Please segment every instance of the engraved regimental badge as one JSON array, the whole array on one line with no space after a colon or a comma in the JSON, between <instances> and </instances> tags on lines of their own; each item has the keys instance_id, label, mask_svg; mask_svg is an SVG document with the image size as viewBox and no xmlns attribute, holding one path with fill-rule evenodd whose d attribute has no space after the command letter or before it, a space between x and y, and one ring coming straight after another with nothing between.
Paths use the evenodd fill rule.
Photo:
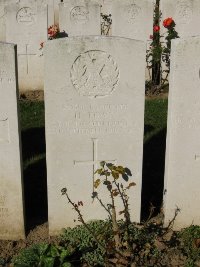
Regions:
<instances>
[{"instance_id":1,"label":"engraved regimental badge","mask_svg":"<svg viewBox=\"0 0 200 267\"><path fill-rule=\"evenodd\" d=\"M81 96L94 97L104 97L112 94L119 80L119 70L117 64L114 60L110 55L103 51L97 50L91 50L84 53L77 57L71 69L71 80L73 85L78 92Z\"/></svg>"},{"instance_id":2,"label":"engraved regimental badge","mask_svg":"<svg viewBox=\"0 0 200 267\"><path fill-rule=\"evenodd\" d=\"M36 20L36 15L32 10L30 7L24 7L22 8L17 12L16 19L18 23L31 24L35 22Z\"/></svg>"}]
</instances>

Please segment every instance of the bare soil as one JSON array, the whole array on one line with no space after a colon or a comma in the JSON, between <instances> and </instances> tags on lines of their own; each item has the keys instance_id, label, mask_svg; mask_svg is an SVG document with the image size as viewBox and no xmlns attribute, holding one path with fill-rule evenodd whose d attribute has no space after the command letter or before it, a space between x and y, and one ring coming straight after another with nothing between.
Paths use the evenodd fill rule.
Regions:
<instances>
[{"instance_id":1,"label":"bare soil","mask_svg":"<svg viewBox=\"0 0 200 267\"><path fill-rule=\"evenodd\" d=\"M159 254L158 260L152 260L149 258L156 258L149 252L151 247L144 247L138 252L137 263L130 267L134 267L141 266L146 267L150 266L154 267L158 266L173 267L184 267L187 259L183 252L181 242L177 237L176 233L170 230L164 235L162 235L155 240L155 245ZM18 255L21 249L27 248L34 244L39 243L59 243L59 237L49 238L48 233L48 224L47 222L32 228L27 235L25 240L13 241L4 241L0 240L0 257L7 261L7 267L12 267L11 260L14 256ZM37 101L44 101L44 91L28 91L26 92L20 92L20 100ZM160 93L162 94L151 96L146 96L147 99L153 99L157 98L160 99L164 99L168 97L168 93L166 92ZM155 227L160 225L160 218L156 217L151 220ZM200 263L196 263L196 267L200 266ZM139 262L142 258L141 263Z\"/></svg>"},{"instance_id":2,"label":"bare soil","mask_svg":"<svg viewBox=\"0 0 200 267\"><path fill-rule=\"evenodd\" d=\"M37 90L33 91L28 91L20 92L20 99L23 100L38 101L43 101L44 99L44 91L42 90Z\"/></svg>"},{"instance_id":3,"label":"bare soil","mask_svg":"<svg viewBox=\"0 0 200 267\"><path fill-rule=\"evenodd\" d=\"M187 259L186 255L184 255L181 242L176 233L171 230L166 231L163 236L163 232L155 239L154 246L156 247L156 251L151 251L151 248L147 242L144 247L143 247L138 250L138 255L136 258L136 263L131 265L131 267L161 267L159 266L168 267L184 267ZM27 236L26 240L14 241L0 241L0 257L7 261L7 267L12 267L11 260L13 256L18 255L21 249L27 248L36 243L50 243L59 244L59 238L57 237L49 239L48 234L48 223L41 224L43 225L38 225L35 229L31 230ZM160 227L159 223L160 218L152 218L152 223L153 227L157 227L156 221L158 221L158 228ZM195 267L199 267L200 263L197 262ZM89 265L83 264L84 267L88 267ZM153 255L159 252L159 256ZM139 228L144 227L140 225Z\"/></svg>"}]
</instances>

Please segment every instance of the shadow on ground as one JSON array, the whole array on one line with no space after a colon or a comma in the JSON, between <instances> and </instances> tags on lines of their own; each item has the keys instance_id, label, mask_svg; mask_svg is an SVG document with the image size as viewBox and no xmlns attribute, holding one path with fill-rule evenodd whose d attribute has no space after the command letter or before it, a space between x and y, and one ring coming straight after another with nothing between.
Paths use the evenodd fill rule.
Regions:
<instances>
[{"instance_id":1,"label":"shadow on ground","mask_svg":"<svg viewBox=\"0 0 200 267\"><path fill-rule=\"evenodd\" d=\"M46 148L45 145L45 128L43 127L41 128L33 128L22 131L21 135L22 141L22 151L23 161L24 161L33 157L33 156L37 156L41 154L45 153Z\"/></svg>"},{"instance_id":2,"label":"shadow on ground","mask_svg":"<svg viewBox=\"0 0 200 267\"><path fill-rule=\"evenodd\" d=\"M149 214L149 211L151 204L156 207L154 215L158 214L162 205L163 196L164 174L165 154L166 128L150 139L144 144L143 161L143 170L142 193L142 211L141 216L142 220L146 220ZM40 159L29 165L24 171L24 181L25 203L26 229L28 232L36 226L45 222L48 220L47 203L47 184L46 163L46 159ZM45 153L45 132L44 128L34 128L22 132L22 143L23 159L24 161L31 158ZM149 133L153 130L153 126L145 125L145 133Z\"/></svg>"},{"instance_id":3,"label":"shadow on ground","mask_svg":"<svg viewBox=\"0 0 200 267\"><path fill-rule=\"evenodd\" d=\"M142 211L141 215L142 221L147 219L149 215L149 211L152 204L155 208L155 211L153 215L157 215L160 211L161 205L162 207L163 195L164 178L165 158L166 136L166 129L164 129L155 135L144 144L143 155L143 169L142 192Z\"/></svg>"},{"instance_id":4,"label":"shadow on ground","mask_svg":"<svg viewBox=\"0 0 200 267\"><path fill-rule=\"evenodd\" d=\"M47 184L46 163L46 159L37 159L38 156L45 153L45 128L33 128L22 132L22 153L23 161L30 159L35 157L35 160L29 165L28 165L24 171L24 190L25 206L26 228L27 233L32 229L38 225L43 223L47 221L48 216L47 209Z\"/></svg>"}]
</instances>

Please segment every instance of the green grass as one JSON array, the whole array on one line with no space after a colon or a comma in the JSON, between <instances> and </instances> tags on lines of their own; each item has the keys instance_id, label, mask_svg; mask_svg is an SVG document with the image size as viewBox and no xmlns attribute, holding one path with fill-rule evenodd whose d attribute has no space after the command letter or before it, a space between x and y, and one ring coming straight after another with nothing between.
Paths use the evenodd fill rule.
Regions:
<instances>
[{"instance_id":1,"label":"green grass","mask_svg":"<svg viewBox=\"0 0 200 267\"><path fill-rule=\"evenodd\" d=\"M148 129L145 131L144 138L144 142L146 142L155 135L163 129L167 128L166 127L167 119L167 109L168 103L167 99L155 99L151 100L146 100L145 103L145 117L144 119L145 123L145 127Z\"/></svg>"},{"instance_id":2,"label":"green grass","mask_svg":"<svg viewBox=\"0 0 200 267\"><path fill-rule=\"evenodd\" d=\"M32 101L34 102L28 101L20 101L20 119L21 127L22 131L32 128L37 128L44 127L44 106L44 102L42 101Z\"/></svg>"}]
</instances>

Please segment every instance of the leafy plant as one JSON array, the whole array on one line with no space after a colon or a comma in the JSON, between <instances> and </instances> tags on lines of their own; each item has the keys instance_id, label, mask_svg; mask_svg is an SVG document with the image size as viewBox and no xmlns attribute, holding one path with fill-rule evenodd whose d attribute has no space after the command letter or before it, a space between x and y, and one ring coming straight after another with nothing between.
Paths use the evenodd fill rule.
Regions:
<instances>
[{"instance_id":1,"label":"leafy plant","mask_svg":"<svg viewBox=\"0 0 200 267\"><path fill-rule=\"evenodd\" d=\"M185 266L188 267L194 267L196 266L195 263L197 260L200 260L200 226L195 226L193 225L189 227L182 230L179 234L183 242L183 248L188 258Z\"/></svg>"},{"instance_id":2,"label":"leafy plant","mask_svg":"<svg viewBox=\"0 0 200 267\"><path fill-rule=\"evenodd\" d=\"M72 252L71 250L65 249L63 247L50 244L36 244L31 247L23 250L22 250L19 255L15 257L12 261L14 267L67 267L72 267L72 264L68 261L68 257L71 256Z\"/></svg>"},{"instance_id":3,"label":"leafy plant","mask_svg":"<svg viewBox=\"0 0 200 267\"><path fill-rule=\"evenodd\" d=\"M80 260L87 263L91 266L104 266L104 262L106 257L106 250L105 248L108 243L112 242L113 237L112 236L112 229L110 221L93 221L89 223L88 222L87 226L91 231L91 233L84 225L80 225L73 228L68 228L63 230L61 237L61 241L63 246L68 248L70 247L76 249L76 255L79 255ZM92 233L93 231L99 242L97 242Z\"/></svg>"},{"instance_id":4,"label":"leafy plant","mask_svg":"<svg viewBox=\"0 0 200 267\"><path fill-rule=\"evenodd\" d=\"M67 188L64 188L61 190L62 194L66 196L69 202L78 215L78 219L88 231L92 236L95 241L106 253L105 260L109 261L113 260L117 266L128 266L131 256L132 249L132 245L130 236L129 231L129 227L131 224L129 209L128 197L127 192L131 187L136 185L133 181L126 186L125 187L124 183L129 181L129 177L133 175L130 170L121 166L115 166L113 163L100 162L101 168L94 173L100 176L94 183L95 190L92 194L92 199L96 198L108 214L108 217L111 224L112 234L113 240L105 243L100 239L96 232L86 223L80 210L80 206L84 205L81 200L77 204L72 201L68 193ZM105 186L109 195L110 199L110 203L104 203L100 197L97 191L98 188L101 184ZM116 205L115 205L117 196L120 198L123 205L123 210L119 211L116 210ZM124 216L124 222L123 220L119 223L117 220L117 213ZM126 237L126 242L123 242L125 235ZM120 177L124 182L123 182L119 182Z\"/></svg>"},{"instance_id":5,"label":"leafy plant","mask_svg":"<svg viewBox=\"0 0 200 267\"><path fill-rule=\"evenodd\" d=\"M103 35L108 36L110 33L112 22L112 16L110 13L109 15L101 13L101 35Z\"/></svg>"},{"instance_id":6,"label":"leafy plant","mask_svg":"<svg viewBox=\"0 0 200 267\"><path fill-rule=\"evenodd\" d=\"M147 84L147 91L153 94L161 89L168 80L168 76L170 71L170 64L171 44L171 40L179 38L178 34L175 29L176 24L174 20L170 17L165 19L161 22L162 17L162 13L160 12L159 5L159 0L157 0L155 6L154 12L154 16L153 35L150 35L151 43L146 55L147 67L149 71L149 77L151 77L151 82ZM161 24L167 31L162 36L160 33L161 28ZM151 73L152 70L152 75Z\"/></svg>"}]
</instances>

